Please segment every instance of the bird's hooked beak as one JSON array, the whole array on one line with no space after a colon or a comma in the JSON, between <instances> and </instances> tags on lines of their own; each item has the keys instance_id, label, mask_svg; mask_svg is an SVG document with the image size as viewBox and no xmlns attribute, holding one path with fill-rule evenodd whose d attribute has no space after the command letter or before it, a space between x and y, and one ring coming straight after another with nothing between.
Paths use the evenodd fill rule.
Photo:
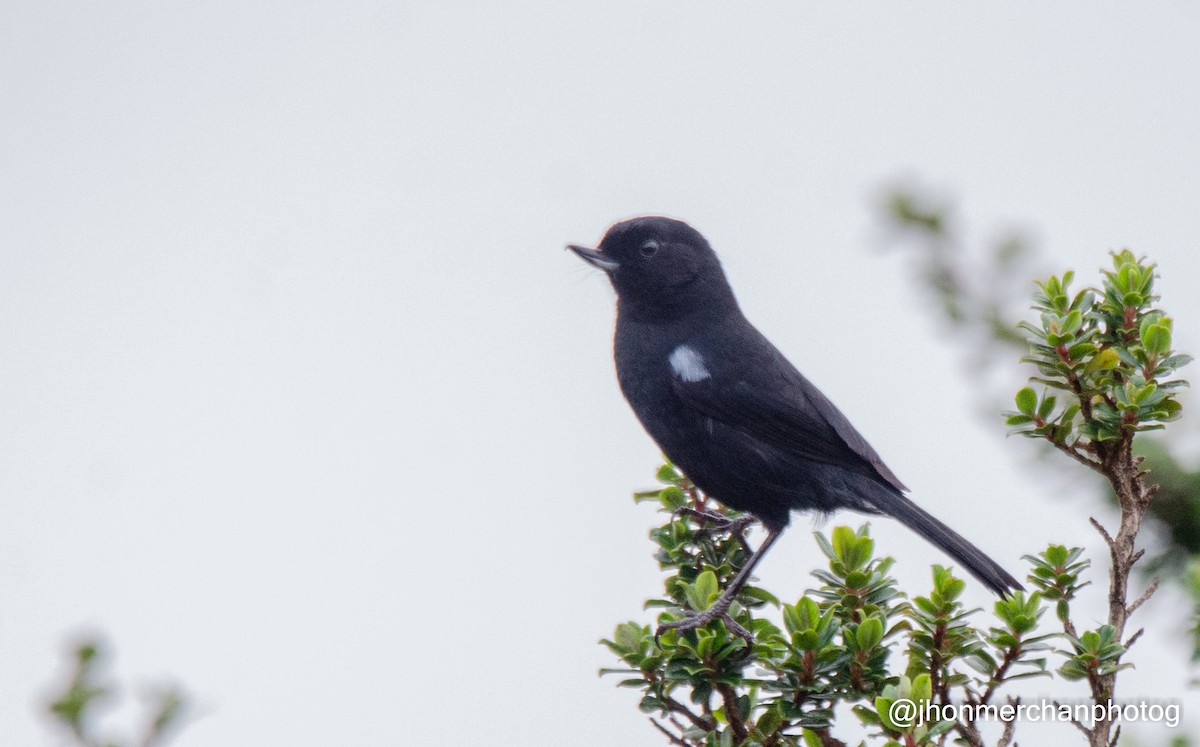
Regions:
<instances>
[{"instance_id":1,"label":"bird's hooked beak","mask_svg":"<svg viewBox=\"0 0 1200 747\"><path fill-rule=\"evenodd\" d=\"M619 267L619 264L605 256L600 250L572 244L568 244L566 248L572 251L582 259L591 265L611 274Z\"/></svg>"}]
</instances>

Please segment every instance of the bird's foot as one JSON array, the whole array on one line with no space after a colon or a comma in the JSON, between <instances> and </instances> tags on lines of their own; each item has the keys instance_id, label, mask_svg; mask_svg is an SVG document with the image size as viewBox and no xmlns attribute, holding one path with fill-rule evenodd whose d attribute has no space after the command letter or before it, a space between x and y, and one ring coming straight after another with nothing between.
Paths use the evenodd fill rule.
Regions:
<instances>
[{"instance_id":1,"label":"bird's foot","mask_svg":"<svg viewBox=\"0 0 1200 747\"><path fill-rule=\"evenodd\" d=\"M745 552L749 555L753 553L744 534L744 530L756 521L752 515L745 515L733 518L720 513L700 510L689 507L682 507L679 511L698 520L701 526L699 532L709 536L727 532L734 540L740 544Z\"/></svg>"},{"instance_id":2,"label":"bird's foot","mask_svg":"<svg viewBox=\"0 0 1200 747\"><path fill-rule=\"evenodd\" d=\"M717 619L721 619L729 631L742 639L746 643L748 651L753 649L754 639L751 633L728 613L728 608L732 599L727 601L718 599L716 604L703 612L693 613L687 613L683 619L677 621L660 623L655 633L655 641L667 630L672 629L682 633L700 628Z\"/></svg>"},{"instance_id":3,"label":"bird's foot","mask_svg":"<svg viewBox=\"0 0 1200 747\"><path fill-rule=\"evenodd\" d=\"M735 518L731 518L723 514L711 511L704 511L688 507L682 507L680 512L698 519L706 530L718 532L728 532L737 535L757 520L752 516L746 515Z\"/></svg>"},{"instance_id":4,"label":"bird's foot","mask_svg":"<svg viewBox=\"0 0 1200 747\"><path fill-rule=\"evenodd\" d=\"M685 613L684 619L660 624L655 634L656 643L664 631L672 629L684 632L701 627L718 618L722 619L728 630L742 639L747 645L746 654L752 655L754 641L752 634L729 615L728 611L740 591L750 579L754 569L761 559L781 534L781 527L768 527L768 534L758 550L749 553L748 559L722 593L707 610L694 613ZM733 525L743 527L753 519L745 517L733 520ZM744 538L739 532L736 536L744 542Z\"/></svg>"}]
</instances>

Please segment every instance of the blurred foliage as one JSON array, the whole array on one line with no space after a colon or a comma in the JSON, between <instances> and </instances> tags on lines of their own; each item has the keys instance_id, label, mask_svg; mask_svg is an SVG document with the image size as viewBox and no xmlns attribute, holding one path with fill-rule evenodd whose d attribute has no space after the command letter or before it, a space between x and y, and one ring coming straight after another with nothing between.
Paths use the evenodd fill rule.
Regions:
<instances>
[{"instance_id":1,"label":"blurred foliage","mask_svg":"<svg viewBox=\"0 0 1200 747\"><path fill-rule=\"evenodd\" d=\"M160 688L148 693L148 716L140 734L123 740L101 735L100 719L103 711L114 701L114 687L103 673L107 663L107 653L101 645L93 640L78 644L74 651L73 671L67 684L47 707L52 718L69 732L75 745L82 747L155 747L166 744L170 734L180 722L185 708L184 696L178 689L171 687Z\"/></svg>"},{"instance_id":2,"label":"blurred foliage","mask_svg":"<svg viewBox=\"0 0 1200 747\"><path fill-rule=\"evenodd\" d=\"M1151 512L1159 520L1158 531L1162 532L1171 548L1150 559L1148 569L1180 576L1184 574L1189 563L1194 565L1200 558L1200 469L1190 471L1180 464L1166 446L1170 443L1160 440L1139 441L1139 452L1145 459L1144 466L1152 475L1158 489L1151 507Z\"/></svg>"},{"instance_id":3,"label":"blurred foliage","mask_svg":"<svg viewBox=\"0 0 1200 747\"><path fill-rule=\"evenodd\" d=\"M1193 557L1190 562L1185 576L1186 590L1192 600L1192 622L1190 631L1192 640L1193 656L1193 662L1200 657L1200 558ZM1200 686L1200 678L1195 678L1192 683L1195 686Z\"/></svg>"},{"instance_id":4,"label":"blurred foliage","mask_svg":"<svg viewBox=\"0 0 1200 747\"><path fill-rule=\"evenodd\" d=\"M1010 362L1012 354L1024 354L1027 341L1015 326L1027 301L1029 278L1042 274L1037 267L1037 257L1026 240L1015 234L1001 239L986 254L969 253L955 233L949 208L931 204L932 200L908 191L897 191L888 196L886 209L896 239L907 239L896 243L910 248L922 285L937 302L941 317L962 340L956 347L962 351L975 372L1013 372L1010 366L993 367L996 361Z\"/></svg>"}]
</instances>

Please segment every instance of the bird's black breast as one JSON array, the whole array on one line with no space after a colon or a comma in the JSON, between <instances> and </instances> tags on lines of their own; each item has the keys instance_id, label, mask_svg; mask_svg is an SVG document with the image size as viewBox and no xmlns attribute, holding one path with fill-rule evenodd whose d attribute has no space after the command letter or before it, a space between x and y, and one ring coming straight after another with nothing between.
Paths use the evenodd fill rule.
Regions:
<instances>
[{"instance_id":1,"label":"bird's black breast","mask_svg":"<svg viewBox=\"0 0 1200 747\"><path fill-rule=\"evenodd\" d=\"M670 451L677 451L685 442L693 440L703 424L697 413L689 411L672 389L669 357L676 344L676 335L668 334L658 325L627 322L618 324L614 344L614 355L621 391L651 437L674 459Z\"/></svg>"}]
</instances>

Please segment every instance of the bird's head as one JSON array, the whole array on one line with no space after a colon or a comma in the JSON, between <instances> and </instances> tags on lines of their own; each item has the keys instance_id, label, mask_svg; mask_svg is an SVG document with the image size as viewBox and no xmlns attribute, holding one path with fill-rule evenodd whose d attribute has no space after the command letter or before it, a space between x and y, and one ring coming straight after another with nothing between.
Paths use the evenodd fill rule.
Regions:
<instances>
[{"instance_id":1,"label":"bird's head","mask_svg":"<svg viewBox=\"0 0 1200 747\"><path fill-rule=\"evenodd\" d=\"M567 246L585 261L607 273L622 304L660 310L669 313L733 304L733 297L716 254L701 234L686 223L670 218L651 216L622 221L609 228L599 246L595 249L574 245Z\"/></svg>"}]
</instances>

